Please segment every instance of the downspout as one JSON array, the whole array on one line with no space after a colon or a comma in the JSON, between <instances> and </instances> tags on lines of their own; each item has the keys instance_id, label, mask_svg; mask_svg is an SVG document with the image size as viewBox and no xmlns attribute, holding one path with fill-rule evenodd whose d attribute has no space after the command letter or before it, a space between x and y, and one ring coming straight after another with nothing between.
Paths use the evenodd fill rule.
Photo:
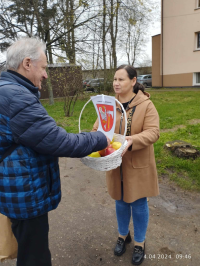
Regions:
<instances>
[{"instance_id":1,"label":"downspout","mask_svg":"<svg viewBox=\"0 0 200 266\"><path fill-rule=\"evenodd\" d=\"M163 70L164 66L163 61L163 38L164 40L163 34L164 36L163 29L163 14L164 12L163 11L164 7L163 9L164 1L165 0L162 0L162 89L164 84L163 83Z\"/></svg>"}]
</instances>

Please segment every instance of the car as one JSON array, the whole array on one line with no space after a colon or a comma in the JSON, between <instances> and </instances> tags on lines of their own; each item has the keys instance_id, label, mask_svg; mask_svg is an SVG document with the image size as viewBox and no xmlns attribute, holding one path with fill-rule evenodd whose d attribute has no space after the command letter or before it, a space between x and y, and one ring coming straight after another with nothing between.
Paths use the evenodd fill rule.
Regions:
<instances>
[{"instance_id":1,"label":"car","mask_svg":"<svg viewBox=\"0 0 200 266\"><path fill-rule=\"evenodd\" d=\"M86 79L84 80L83 81L83 88L86 88L87 83L91 80L90 79Z\"/></svg>"},{"instance_id":2,"label":"car","mask_svg":"<svg viewBox=\"0 0 200 266\"><path fill-rule=\"evenodd\" d=\"M141 75L137 77L137 82L141 84L145 87L150 86L151 88L152 84L152 75L151 74L147 74L145 75Z\"/></svg>"},{"instance_id":3,"label":"car","mask_svg":"<svg viewBox=\"0 0 200 266\"><path fill-rule=\"evenodd\" d=\"M99 78L95 79L91 79L87 84L85 90L87 91L98 92L99 89L100 91L103 87L104 83L104 79L102 78Z\"/></svg>"}]
</instances>

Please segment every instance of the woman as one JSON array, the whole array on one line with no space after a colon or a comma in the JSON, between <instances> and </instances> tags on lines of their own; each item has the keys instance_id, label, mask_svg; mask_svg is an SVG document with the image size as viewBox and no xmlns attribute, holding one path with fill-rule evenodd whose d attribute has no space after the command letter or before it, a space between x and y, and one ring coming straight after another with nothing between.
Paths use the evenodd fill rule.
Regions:
<instances>
[{"instance_id":1,"label":"woman","mask_svg":"<svg viewBox=\"0 0 200 266\"><path fill-rule=\"evenodd\" d=\"M137 82L137 71L131 66L127 65L123 65L117 68L114 76L113 87L116 94L116 98L122 103L127 115L127 134L126 138L128 144L122 155L122 165L116 169L106 172L106 178L109 195L116 201L116 212L119 236L115 247L114 254L120 257L126 250L126 244L131 242L131 237L129 229L129 225L132 211L133 222L134 226L134 249L132 259L133 265L140 265L144 259L145 249L145 239L149 218L149 210L147 201L147 197L156 196L159 194L158 182L153 145L159 138L159 117L156 109L150 99L150 95L144 91L144 87ZM120 105L117 104L115 133L124 134L125 123ZM94 125L93 130L97 130L98 126L98 119Z\"/></svg>"}]
</instances>

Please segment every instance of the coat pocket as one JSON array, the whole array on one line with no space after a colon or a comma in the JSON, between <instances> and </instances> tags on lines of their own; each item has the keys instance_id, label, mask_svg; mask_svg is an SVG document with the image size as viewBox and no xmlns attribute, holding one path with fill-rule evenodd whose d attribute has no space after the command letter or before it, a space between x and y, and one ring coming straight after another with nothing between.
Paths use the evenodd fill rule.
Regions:
<instances>
[{"instance_id":1,"label":"coat pocket","mask_svg":"<svg viewBox=\"0 0 200 266\"><path fill-rule=\"evenodd\" d=\"M133 168L145 168L149 166L150 160L150 146L149 146L145 148L140 150L134 151L132 151L132 164Z\"/></svg>"}]
</instances>

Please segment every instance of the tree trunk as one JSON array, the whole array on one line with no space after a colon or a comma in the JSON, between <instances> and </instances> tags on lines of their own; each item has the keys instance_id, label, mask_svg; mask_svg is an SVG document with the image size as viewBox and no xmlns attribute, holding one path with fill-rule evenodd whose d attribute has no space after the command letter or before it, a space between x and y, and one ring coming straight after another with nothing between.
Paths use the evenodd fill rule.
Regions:
<instances>
[{"instance_id":1,"label":"tree trunk","mask_svg":"<svg viewBox=\"0 0 200 266\"><path fill-rule=\"evenodd\" d=\"M112 58L112 65L115 70L117 67L117 61L116 48L116 44L118 29L118 12L120 3L119 0L117 0L116 7L114 11L114 2L115 1L111 0L111 6L110 23L110 30L111 40ZM115 26L114 23L114 17L115 19Z\"/></svg>"},{"instance_id":2,"label":"tree trunk","mask_svg":"<svg viewBox=\"0 0 200 266\"><path fill-rule=\"evenodd\" d=\"M120 2L121 1L117 0L116 12L114 13L116 14L115 21L115 28L114 43L113 51L114 63L114 69L118 68L117 67L117 61L116 46L117 39L118 27L118 17Z\"/></svg>"},{"instance_id":3,"label":"tree trunk","mask_svg":"<svg viewBox=\"0 0 200 266\"><path fill-rule=\"evenodd\" d=\"M103 30L102 45L103 56L103 60L104 74L104 82L106 85L107 81L106 65L106 53L105 49L106 35L106 0L103 0L103 26L102 24Z\"/></svg>"},{"instance_id":4,"label":"tree trunk","mask_svg":"<svg viewBox=\"0 0 200 266\"><path fill-rule=\"evenodd\" d=\"M48 76L47 83L48 90L49 96L49 105L53 105L54 103L53 90L51 82L51 80L48 67L47 66L46 71Z\"/></svg>"},{"instance_id":5,"label":"tree trunk","mask_svg":"<svg viewBox=\"0 0 200 266\"><path fill-rule=\"evenodd\" d=\"M112 65L112 69L113 67L113 54L114 38L114 27L113 23L114 17L114 13L113 0L111 0L111 7L110 22L110 27L111 43L111 51L112 59L111 58Z\"/></svg>"},{"instance_id":6,"label":"tree trunk","mask_svg":"<svg viewBox=\"0 0 200 266\"><path fill-rule=\"evenodd\" d=\"M50 43L50 34L49 23L49 19L47 15L43 20L44 28L44 32L45 36L43 36L43 40L44 39L46 43ZM50 74L47 66L47 73L48 75L47 84L49 96L49 104L52 105L54 104L53 90L51 82ZM53 62L51 47L52 46L48 46L47 48L49 63L52 64ZM43 9L44 14L47 14L47 0L44 0L43 3Z\"/></svg>"},{"instance_id":7,"label":"tree trunk","mask_svg":"<svg viewBox=\"0 0 200 266\"><path fill-rule=\"evenodd\" d=\"M70 25L72 29L71 32L71 53L70 64L75 64L75 59L76 61L75 56L75 36L73 24L74 24L74 15L75 17L74 10L74 0L70 0L70 12L71 10L70 14L71 12L70 21Z\"/></svg>"},{"instance_id":8,"label":"tree trunk","mask_svg":"<svg viewBox=\"0 0 200 266\"><path fill-rule=\"evenodd\" d=\"M67 32L66 47L65 52L70 64L75 64L76 58L75 53L76 55L75 48L75 33L73 23L74 25L74 15L75 17L74 10L74 0L66 0L66 23L65 27L67 28Z\"/></svg>"}]
</instances>

